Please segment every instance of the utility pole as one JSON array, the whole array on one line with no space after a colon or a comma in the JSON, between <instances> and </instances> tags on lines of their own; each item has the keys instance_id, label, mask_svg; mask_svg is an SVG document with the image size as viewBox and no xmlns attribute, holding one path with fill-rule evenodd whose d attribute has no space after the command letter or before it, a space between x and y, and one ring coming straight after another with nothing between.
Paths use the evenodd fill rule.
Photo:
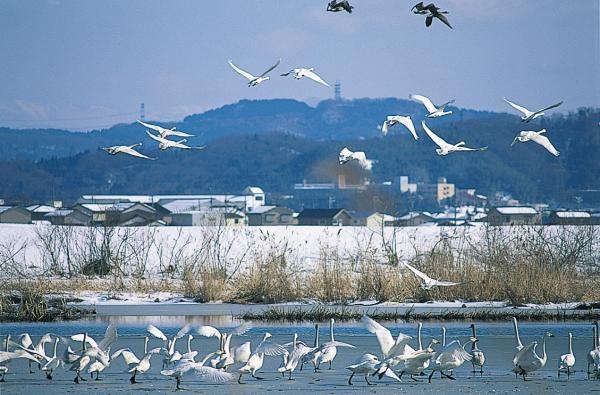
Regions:
<instances>
[{"instance_id":1,"label":"utility pole","mask_svg":"<svg viewBox=\"0 0 600 395\"><path fill-rule=\"evenodd\" d=\"M140 119L141 121L145 121L145 104L143 103L141 103L140 108Z\"/></svg>"}]
</instances>

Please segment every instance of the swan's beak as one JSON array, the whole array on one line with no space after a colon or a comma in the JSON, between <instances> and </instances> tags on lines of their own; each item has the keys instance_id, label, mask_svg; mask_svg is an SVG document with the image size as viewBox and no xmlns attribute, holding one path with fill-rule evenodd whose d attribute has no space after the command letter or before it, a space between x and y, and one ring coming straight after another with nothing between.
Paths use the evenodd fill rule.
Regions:
<instances>
[{"instance_id":1,"label":"swan's beak","mask_svg":"<svg viewBox=\"0 0 600 395\"><path fill-rule=\"evenodd\" d=\"M517 142L518 138L519 137L515 137L515 139L513 141L510 146L512 146Z\"/></svg>"}]
</instances>

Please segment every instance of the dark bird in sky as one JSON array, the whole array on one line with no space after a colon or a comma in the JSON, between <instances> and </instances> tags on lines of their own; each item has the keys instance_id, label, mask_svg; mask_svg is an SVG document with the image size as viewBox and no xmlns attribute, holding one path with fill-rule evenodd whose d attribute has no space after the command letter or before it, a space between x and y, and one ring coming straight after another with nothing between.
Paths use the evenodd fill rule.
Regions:
<instances>
[{"instance_id":1,"label":"dark bird in sky","mask_svg":"<svg viewBox=\"0 0 600 395\"><path fill-rule=\"evenodd\" d=\"M332 0L328 3L327 10L327 11L334 12L346 11L351 14L354 7L350 5L350 3L346 0L342 1Z\"/></svg>"},{"instance_id":2,"label":"dark bird in sky","mask_svg":"<svg viewBox=\"0 0 600 395\"><path fill-rule=\"evenodd\" d=\"M450 28L453 29L449 22L447 18L444 14L448 13L447 11L443 11L438 7L434 6L436 5L432 3L424 6L423 2L420 2L415 5L412 8L413 13L421 15L427 15L425 23L428 28L432 23L434 17L438 19Z\"/></svg>"}]
</instances>

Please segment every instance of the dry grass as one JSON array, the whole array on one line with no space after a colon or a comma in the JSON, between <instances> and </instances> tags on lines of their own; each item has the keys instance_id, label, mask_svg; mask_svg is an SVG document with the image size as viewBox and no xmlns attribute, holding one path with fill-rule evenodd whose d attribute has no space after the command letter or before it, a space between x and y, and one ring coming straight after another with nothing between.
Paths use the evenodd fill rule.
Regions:
<instances>
[{"instance_id":1,"label":"dry grass","mask_svg":"<svg viewBox=\"0 0 600 395\"><path fill-rule=\"evenodd\" d=\"M118 269L103 277L74 274L74 270L83 265L74 259L80 256L84 263L94 254L71 254L66 271L66 252L49 254L47 266L53 269L45 275L69 272L61 277L39 277L34 281L22 280L33 277L23 270L28 262L0 258L5 267L14 267L10 279L0 284L0 295L23 294L23 304L32 317L43 316L45 306L39 295L72 293L90 291L118 293L122 291L142 293L167 292L180 293L200 301L213 301L267 303L308 299L341 304L357 300L404 301L451 300L478 301L507 301L515 305L526 303L590 302L600 300L599 229L590 227L564 228L530 227L504 228L483 227L478 236L471 239L459 233L442 234L432 247L416 249L409 263L435 278L463 283L458 286L423 290L413 274L395 263L404 257L388 258L389 265L375 258L373 237L355 256L338 250L335 245L323 245L317 262L309 268L303 266L286 240L277 240L267 232L243 258L233 262L228 258L231 245L226 245L219 229L209 232L198 242L177 236L172 254L164 250L164 268L173 268L150 278L146 269L150 233L131 233L106 232L97 240L110 240L102 247ZM19 258L20 244L4 244L0 254ZM2 303L4 311L15 303ZM133 244L135 240L143 240L141 247ZM143 258L130 260L141 253ZM127 236L127 243L118 238ZM386 246L386 253L394 249Z\"/></svg>"}]
</instances>

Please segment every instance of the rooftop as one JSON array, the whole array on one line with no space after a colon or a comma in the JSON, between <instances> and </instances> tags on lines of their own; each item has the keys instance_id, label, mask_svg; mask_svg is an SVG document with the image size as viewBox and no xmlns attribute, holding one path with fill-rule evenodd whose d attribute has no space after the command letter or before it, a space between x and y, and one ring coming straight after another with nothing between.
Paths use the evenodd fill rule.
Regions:
<instances>
[{"instance_id":1,"label":"rooftop","mask_svg":"<svg viewBox=\"0 0 600 395\"><path fill-rule=\"evenodd\" d=\"M538 213L533 207L525 206L505 206L503 207L495 207L496 210L502 214L509 215L519 214L532 215L538 214Z\"/></svg>"}]
</instances>

